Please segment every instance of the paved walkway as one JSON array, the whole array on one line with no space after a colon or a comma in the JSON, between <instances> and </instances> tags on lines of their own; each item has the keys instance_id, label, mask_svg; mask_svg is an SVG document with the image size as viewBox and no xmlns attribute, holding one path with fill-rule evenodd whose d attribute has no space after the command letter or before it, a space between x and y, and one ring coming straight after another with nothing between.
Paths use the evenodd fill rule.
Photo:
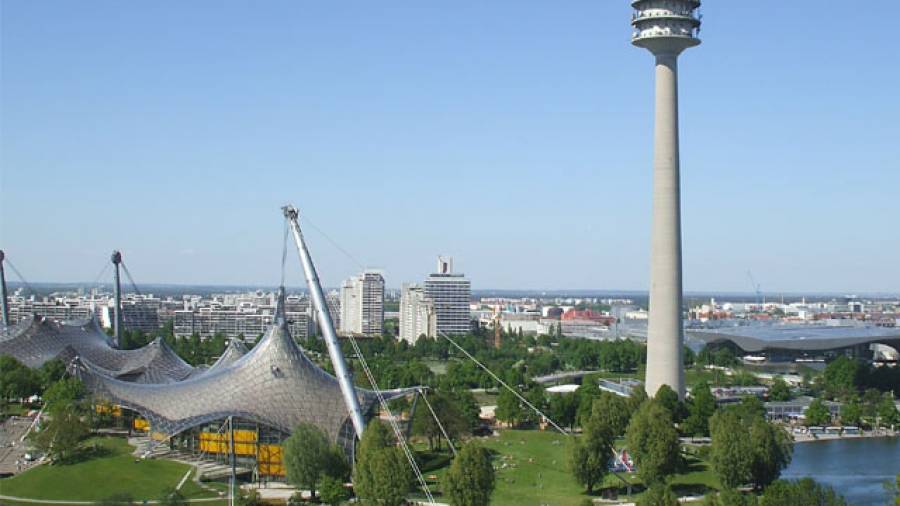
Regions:
<instances>
[{"instance_id":1,"label":"paved walkway","mask_svg":"<svg viewBox=\"0 0 900 506\"><path fill-rule=\"evenodd\" d=\"M0 500L4 500L35 504L77 505L88 505L97 504L103 501L83 501L61 500L51 500L33 499L10 496L0 495ZM214 498L202 498L186 499L186 502L193 503L202 503L207 502L222 501L224 497L216 497ZM150 500L146 501L134 501L139 504L160 504L160 501L156 500Z\"/></svg>"},{"instance_id":2,"label":"paved walkway","mask_svg":"<svg viewBox=\"0 0 900 506\"><path fill-rule=\"evenodd\" d=\"M0 473L7 474L18 474L34 464L25 461L24 456L27 451L27 444L21 440L27 432L33 421L33 418L13 416L3 422L0 426Z\"/></svg>"}]
</instances>

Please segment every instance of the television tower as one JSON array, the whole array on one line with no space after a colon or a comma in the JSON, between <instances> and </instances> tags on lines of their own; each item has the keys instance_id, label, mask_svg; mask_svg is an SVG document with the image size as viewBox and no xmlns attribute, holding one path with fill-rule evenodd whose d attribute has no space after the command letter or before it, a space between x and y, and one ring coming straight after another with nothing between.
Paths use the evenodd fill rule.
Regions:
<instances>
[{"instance_id":1,"label":"television tower","mask_svg":"<svg viewBox=\"0 0 900 506\"><path fill-rule=\"evenodd\" d=\"M653 209L648 336L648 354L646 372L646 391L652 397L661 385L668 385L683 398L684 394L682 299L682 271L677 83L677 58L683 50L700 44L699 33L700 19L696 11L700 6L700 0L634 0L630 3L634 9L632 44L649 50L655 56L655 110L653 184Z\"/></svg>"}]
</instances>

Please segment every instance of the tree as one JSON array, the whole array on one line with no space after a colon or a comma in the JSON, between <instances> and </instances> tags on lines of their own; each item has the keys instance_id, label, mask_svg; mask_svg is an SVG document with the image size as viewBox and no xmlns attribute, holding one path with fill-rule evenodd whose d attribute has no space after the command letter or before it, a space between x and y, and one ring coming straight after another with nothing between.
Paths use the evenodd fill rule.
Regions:
<instances>
[{"instance_id":1,"label":"tree","mask_svg":"<svg viewBox=\"0 0 900 506\"><path fill-rule=\"evenodd\" d=\"M9 355L4 355L0 357L0 392L5 400L26 398L32 395L40 393L40 380L36 373Z\"/></svg>"},{"instance_id":2,"label":"tree","mask_svg":"<svg viewBox=\"0 0 900 506\"><path fill-rule=\"evenodd\" d=\"M517 425L521 417L520 401L514 394L506 389L501 389L497 401L497 405L495 413L497 420L508 423L513 426Z\"/></svg>"},{"instance_id":3,"label":"tree","mask_svg":"<svg viewBox=\"0 0 900 506\"><path fill-rule=\"evenodd\" d=\"M792 396L790 388L785 380L780 376L776 376L769 391L769 399L773 401L789 401Z\"/></svg>"},{"instance_id":4,"label":"tree","mask_svg":"<svg viewBox=\"0 0 900 506\"><path fill-rule=\"evenodd\" d=\"M823 374L823 378L826 394L833 398L842 398L852 393L856 392L861 381L862 371L859 361L842 355L831 362L827 365Z\"/></svg>"},{"instance_id":5,"label":"tree","mask_svg":"<svg viewBox=\"0 0 900 506\"><path fill-rule=\"evenodd\" d=\"M627 402L624 398L608 392L601 392L600 396L593 400L590 418L591 423L599 424L606 428L613 436L623 435L630 419L630 414Z\"/></svg>"},{"instance_id":6,"label":"tree","mask_svg":"<svg viewBox=\"0 0 900 506\"><path fill-rule=\"evenodd\" d=\"M805 424L808 426L818 426L827 425L831 420L831 414L828 408L821 399L816 398L812 401L804 413L805 417Z\"/></svg>"},{"instance_id":7,"label":"tree","mask_svg":"<svg viewBox=\"0 0 900 506\"><path fill-rule=\"evenodd\" d=\"M551 396L548 407L548 414L554 421L562 426L571 428L574 426L579 400L577 394L560 394Z\"/></svg>"},{"instance_id":8,"label":"tree","mask_svg":"<svg viewBox=\"0 0 900 506\"><path fill-rule=\"evenodd\" d=\"M783 429L760 418L753 421L749 428L749 438L752 444L752 462L750 470L751 480L756 490L761 490L779 478L781 471L789 465L792 459L793 449L793 441L790 435Z\"/></svg>"},{"instance_id":9,"label":"tree","mask_svg":"<svg viewBox=\"0 0 900 506\"><path fill-rule=\"evenodd\" d=\"M679 506L678 499L670 487L661 483L655 483L649 487L637 501L637 506Z\"/></svg>"},{"instance_id":10,"label":"tree","mask_svg":"<svg viewBox=\"0 0 900 506\"><path fill-rule=\"evenodd\" d=\"M593 490L594 486L601 483L608 472L608 463L613 451L614 431L612 425L619 422L610 420L601 409L596 409L584 425L583 436L573 439L570 457L570 468L577 482L586 488L589 495ZM597 404L596 407L601 408L602 404Z\"/></svg>"},{"instance_id":11,"label":"tree","mask_svg":"<svg viewBox=\"0 0 900 506\"><path fill-rule=\"evenodd\" d=\"M885 392L876 407L876 414L878 422L881 425L890 426L900 424L900 415L890 393L889 392Z\"/></svg>"},{"instance_id":12,"label":"tree","mask_svg":"<svg viewBox=\"0 0 900 506\"><path fill-rule=\"evenodd\" d=\"M65 364L60 358L54 358L44 363L38 371L40 379L42 391L45 391L51 386L65 377L67 373Z\"/></svg>"},{"instance_id":13,"label":"tree","mask_svg":"<svg viewBox=\"0 0 900 506\"><path fill-rule=\"evenodd\" d=\"M847 506L847 501L830 487L816 483L812 478L804 478L796 481L779 480L771 484L760 497L759 506Z\"/></svg>"},{"instance_id":14,"label":"tree","mask_svg":"<svg viewBox=\"0 0 900 506\"><path fill-rule=\"evenodd\" d=\"M857 426L861 423L862 409L858 399L856 396L852 396L849 400L842 405L840 411L840 416L841 424L845 425Z\"/></svg>"},{"instance_id":15,"label":"tree","mask_svg":"<svg viewBox=\"0 0 900 506\"><path fill-rule=\"evenodd\" d=\"M453 440L471 431L471 421L467 419L461 408L460 403L447 394L437 392L428 396L427 401L431 406L448 436ZM424 437L428 440L430 450L434 450L435 446L441 448L441 442L444 436L441 427L427 406L419 406L413 416L413 434ZM423 399L422 404L427 400Z\"/></svg>"},{"instance_id":16,"label":"tree","mask_svg":"<svg viewBox=\"0 0 900 506\"><path fill-rule=\"evenodd\" d=\"M89 434L89 428L83 419L87 411L88 406L85 401L86 390L82 382L74 378L64 378L48 388L44 395L45 409L49 416L47 420L38 432L33 432L30 437L37 447L49 455L54 462L64 462L70 460L77 454L79 442Z\"/></svg>"},{"instance_id":17,"label":"tree","mask_svg":"<svg viewBox=\"0 0 900 506\"><path fill-rule=\"evenodd\" d=\"M412 480L408 464L400 449L395 446L393 438L385 427L375 419L367 427L360 442L356 467L353 471L353 480L355 491L359 497L374 504L385 506L400 506L411 486Z\"/></svg>"},{"instance_id":18,"label":"tree","mask_svg":"<svg viewBox=\"0 0 900 506\"><path fill-rule=\"evenodd\" d=\"M761 416L747 417L738 409L733 408L716 413L711 420L712 444L710 450L710 460L715 474L726 488L734 488L751 482L758 491L778 478L781 472L791 461L793 444L789 435L782 429L768 422Z\"/></svg>"},{"instance_id":19,"label":"tree","mask_svg":"<svg viewBox=\"0 0 900 506\"><path fill-rule=\"evenodd\" d=\"M349 491L345 488L342 480L326 475L321 478L318 485L321 500L325 503L334 506L338 505L349 499L350 495Z\"/></svg>"},{"instance_id":20,"label":"tree","mask_svg":"<svg viewBox=\"0 0 900 506\"><path fill-rule=\"evenodd\" d=\"M684 404L679 398L678 394L670 387L664 384L665 385L660 386L653 398L672 414L673 421L679 422L683 419L685 410Z\"/></svg>"},{"instance_id":21,"label":"tree","mask_svg":"<svg viewBox=\"0 0 900 506\"><path fill-rule=\"evenodd\" d=\"M291 484L311 490L311 495L315 497L317 485L322 477L342 478L346 476L348 469L341 450L329 442L325 433L317 427L308 423L301 423L296 427L291 435L283 444L283 459L287 479Z\"/></svg>"},{"instance_id":22,"label":"tree","mask_svg":"<svg viewBox=\"0 0 900 506\"><path fill-rule=\"evenodd\" d=\"M453 506L486 506L490 504L490 498L495 485L495 473L491 461L491 456L488 450L474 443L469 443L463 447L447 472L445 480L447 493Z\"/></svg>"},{"instance_id":23,"label":"tree","mask_svg":"<svg viewBox=\"0 0 900 506\"><path fill-rule=\"evenodd\" d=\"M628 447L632 454L640 477L646 484L661 483L670 475L676 473L681 466L680 445L677 432L674 427L670 413L656 401L652 400L643 404L632 417L626 432L626 439Z\"/></svg>"},{"instance_id":24,"label":"tree","mask_svg":"<svg viewBox=\"0 0 900 506\"><path fill-rule=\"evenodd\" d=\"M53 413L55 409L73 407L82 412L87 411L87 407L84 401L87 395L87 391L83 383L79 380L75 378L64 378L50 386L44 393L44 400L47 412Z\"/></svg>"},{"instance_id":25,"label":"tree","mask_svg":"<svg viewBox=\"0 0 900 506\"><path fill-rule=\"evenodd\" d=\"M734 488L748 482L750 478L751 468L753 461L753 446L746 433L739 414L733 409L719 411L710 419L710 429L712 437L712 443L710 449L710 460L714 473L725 488Z\"/></svg>"},{"instance_id":26,"label":"tree","mask_svg":"<svg viewBox=\"0 0 900 506\"><path fill-rule=\"evenodd\" d=\"M44 452L55 462L65 462L71 460L77 453L79 444L89 433L89 428L75 407L71 406L56 408L48 421L44 423L39 432L32 433L31 438L37 448Z\"/></svg>"},{"instance_id":27,"label":"tree","mask_svg":"<svg viewBox=\"0 0 900 506\"><path fill-rule=\"evenodd\" d=\"M686 419L682 427L685 434L696 436L706 436L710 435L709 422L710 417L716 412L717 406L715 399L711 392L709 385L705 382L700 382L691 389L691 399L688 406L689 415Z\"/></svg>"}]
</instances>

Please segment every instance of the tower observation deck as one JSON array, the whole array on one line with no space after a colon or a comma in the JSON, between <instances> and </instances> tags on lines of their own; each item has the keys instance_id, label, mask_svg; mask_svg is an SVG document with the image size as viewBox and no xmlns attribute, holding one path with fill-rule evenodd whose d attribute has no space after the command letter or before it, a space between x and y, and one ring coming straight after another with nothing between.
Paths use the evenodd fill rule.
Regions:
<instances>
[{"instance_id":1,"label":"tower observation deck","mask_svg":"<svg viewBox=\"0 0 900 506\"><path fill-rule=\"evenodd\" d=\"M696 10L700 7L700 0L633 0L631 4L634 9L631 23L634 28L632 35L632 43L636 46L646 48L655 54L666 53L678 54L685 49L701 44L698 35L701 22Z\"/></svg>"},{"instance_id":2,"label":"tower observation deck","mask_svg":"<svg viewBox=\"0 0 900 506\"><path fill-rule=\"evenodd\" d=\"M630 3L634 9L631 23L634 28L631 44L649 50L655 57L655 107L653 181L653 217L651 243L651 259L646 390L652 397L662 385L668 385L683 398L684 390L682 300L682 268L677 66L677 59L681 52L700 43L699 37L700 17L696 12L700 5L700 0L634 0Z\"/></svg>"}]
</instances>

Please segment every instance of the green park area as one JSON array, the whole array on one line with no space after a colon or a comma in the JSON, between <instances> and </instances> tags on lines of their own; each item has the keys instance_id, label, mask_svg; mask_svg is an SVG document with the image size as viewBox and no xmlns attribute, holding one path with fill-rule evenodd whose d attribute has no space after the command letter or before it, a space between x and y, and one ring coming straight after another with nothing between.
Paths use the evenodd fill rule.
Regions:
<instances>
[{"instance_id":1,"label":"green park area","mask_svg":"<svg viewBox=\"0 0 900 506\"><path fill-rule=\"evenodd\" d=\"M82 455L72 463L38 466L19 475L0 481L0 495L33 499L52 500L99 501L117 494L128 494L137 501L158 499L166 489L175 488L188 472L194 472L189 465L167 460L141 460L131 454L134 448L121 438L109 437L94 437L84 441ZM201 488L191 479L192 475L184 483L179 491L186 499L209 498L217 496ZM217 504L214 502L205 502L202 504Z\"/></svg>"},{"instance_id":2,"label":"green park area","mask_svg":"<svg viewBox=\"0 0 900 506\"><path fill-rule=\"evenodd\" d=\"M498 437L478 438L479 443L491 451L496 472L496 487L491 497L491 504L499 506L520 506L534 503L539 498L541 503L557 506L576 506L582 504L584 500L603 497L604 493L614 492L620 500L628 500L627 487L621 479L611 474L606 476L600 490L595 490L591 496L586 495L584 487L578 484L572 474L568 461L570 438L580 436L565 436L555 432L532 430L501 430ZM687 454L684 473L672 476L670 482L674 490L681 495L696 494L703 495L707 490L718 489L719 485L705 461ZM633 485L632 500L641 497L643 486L639 478L633 474L621 473L620 477ZM436 491L440 490L447 467L425 471ZM449 462L449 456L431 454L429 461L434 464ZM441 496L435 495L436 501L442 501ZM617 446L625 443L619 440Z\"/></svg>"}]
</instances>

